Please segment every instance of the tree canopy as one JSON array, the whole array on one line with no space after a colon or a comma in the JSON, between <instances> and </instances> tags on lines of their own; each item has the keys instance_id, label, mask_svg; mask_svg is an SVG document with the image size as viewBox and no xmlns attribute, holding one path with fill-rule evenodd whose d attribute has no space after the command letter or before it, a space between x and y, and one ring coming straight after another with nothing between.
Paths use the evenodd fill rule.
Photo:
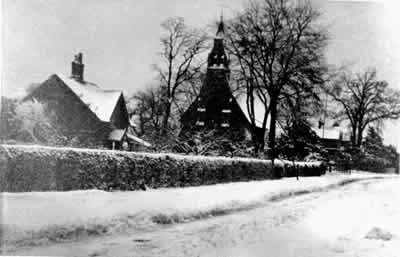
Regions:
<instances>
[{"instance_id":1,"label":"tree canopy","mask_svg":"<svg viewBox=\"0 0 400 257\"><path fill-rule=\"evenodd\" d=\"M299 1L295 3L289 0L264 0L260 2L252 1L247 5L244 11L239 13L231 22L228 27L229 48L231 53L235 58L239 70L242 74L243 80L251 91L249 95L255 95L264 103L265 115L263 122L264 131L267 125L267 116L270 115L269 134L269 140L268 145L271 150L271 157L274 158L274 153L276 129L276 123L279 111L278 107L281 98L285 93L288 97L292 92L314 92L318 85L324 84L324 76L327 70L324 60L324 51L328 38L326 30L316 22L321 14L315 10L308 1ZM250 103L249 108L253 108Z\"/></svg>"},{"instance_id":2,"label":"tree canopy","mask_svg":"<svg viewBox=\"0 0 400 257\"><path fill-rule=\"evenodd\" d=\"M204 31L188 27L185 23L184 19L179 17L175 17L166 19L161 25L164 32L160 39L161 45L161 50L160 54L161 60L157 65L154 65L155 70L157 71L161 89L163 108L164 111L161 131L163 135L166 135L168 128L172 105L179 99L180 94L188 91L183 88L190 87L194 80L198 80L201 73L201 68L204 63L199 56L205 49L206 35Z\"/></svg>"},{"instance_id":3,"label":"tree canopy","mask_svg":"<svg viewBox=\"0 0 400 257\"><path fill-rule=\"evenodd\" d=\"M400 116L400 91L392 90L386 81L377 79L377 70L374 68L367 68L364 72L358 73L353 73L349 71L342 71L339 75L331 84L327 89L327 91L334 101L338 103L339 108L335 111L334 118L341 120L345 120L349 122L351 129L351 138L353 147L360 147L362 143L364 130L370 125L376 124L388 119L398 119Z\"/></svg>"}]
</instances>

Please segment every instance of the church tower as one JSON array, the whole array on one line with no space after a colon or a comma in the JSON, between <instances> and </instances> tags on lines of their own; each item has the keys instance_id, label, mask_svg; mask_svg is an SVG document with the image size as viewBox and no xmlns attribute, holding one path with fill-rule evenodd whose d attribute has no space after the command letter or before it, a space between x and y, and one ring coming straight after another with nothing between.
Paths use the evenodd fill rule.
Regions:
<instances>
[{"instance_id":1,"label":"church tower","mask_svg":"<svg viewBox=\"0 0 400 257\"><path fill-rule=\"evenodd\" d=\"M248 123L236 100L232 94L229 84L230 74L229 63L229 59L225 51L224 43L225 31L225 26L221 15L216 34L214 38L213 46L208 56L207 63L207 69L204 81L200 90L200 94L188 109L181 117L182 128L181 135L189 135L197 131L212 130L216 130L228 136L234 134L236 138L238 134L244 135L244 126Z\"/></svg>"},{"instance_id":2,"label":"church tower","mask_svg":"<svg viewBox=\"0 0 400 257\"><path fill-rule=\"evenodd\" d=\"M224 39L225 33L224 24L222 16L221 15L221 19L219 23L218 28L216 35L214 39L214 44L212 49L208 56L208 69L217 68L223 69L227 72L229 73L229 60L225 52L224 45Z\"/></svg>"}]
</instances>

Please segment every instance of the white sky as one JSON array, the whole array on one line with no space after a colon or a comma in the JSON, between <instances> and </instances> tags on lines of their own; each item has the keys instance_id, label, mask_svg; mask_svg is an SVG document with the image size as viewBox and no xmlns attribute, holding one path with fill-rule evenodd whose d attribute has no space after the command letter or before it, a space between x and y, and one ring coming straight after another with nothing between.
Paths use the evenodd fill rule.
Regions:
<instances>
[{"instance_id":1,"label":"white sky","mask_svg":"<svg viewBox=\"0 0 400 257\"><path fill-rule=\"evenodd\" d=\"M26 86L33 82L42 82L54 73L70 74L70 64L74 54L80 51L84 54L83 58L85 65L85 78L98 84L104 89L123 89L126 97L147 85L154 76L151 65L157 62L157 52L160 48L159 37L161 33L160 22L171 16L183 16L192 26L203 27L218 19L220 11L224 9L224 15L229 16L232 11L241 7L245 0L84 0L34 0L3 0L2 19L3 23L2 94L9 96L22 95ZM327 51L328 62L333 64L352 63L355 71L369 66L377 66L380 79L386 79L392 87L400 89L400 4L395 1L342 1L312 0L325 13L323 21L330 25L331 41ZM400 148L400 123L387 122L385 132L385 141Z\"/></svg>"}]
</instances>

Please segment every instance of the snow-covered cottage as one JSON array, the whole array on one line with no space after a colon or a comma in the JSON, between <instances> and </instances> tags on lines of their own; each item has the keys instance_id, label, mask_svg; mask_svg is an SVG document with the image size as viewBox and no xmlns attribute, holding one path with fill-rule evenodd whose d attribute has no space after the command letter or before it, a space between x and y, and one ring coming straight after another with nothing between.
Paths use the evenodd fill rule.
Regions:
<instances>
[{"instance_id":1,"label":"snow-covered cottage","mask_svg":"<svg viewBox=\"0 0 400 257\"><path fill-rule=\"evenodd\" d=\"M72 70L70 78L61 74L53 74L30 93L24 100L35 99L47 105L57 118L57 127L61 128L62 134L69 137L78 139L82 145L95 146L103 145L115 149L119 149L126 148L131 149L136 137L130 133L130 121L124 97L122 91L116 90L106 90L102 89L97 85L84 79L84 65L82 61L82 54L78 53L72 63ZM141 144L143 142L135 142Z\"/></svg>"}]
</instances>

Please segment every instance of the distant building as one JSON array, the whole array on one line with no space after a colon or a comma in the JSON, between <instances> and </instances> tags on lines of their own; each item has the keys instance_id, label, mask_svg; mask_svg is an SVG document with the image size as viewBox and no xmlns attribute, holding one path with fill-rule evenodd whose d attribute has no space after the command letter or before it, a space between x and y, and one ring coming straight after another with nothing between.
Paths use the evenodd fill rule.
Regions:
<instances>
[{"instance_id":1,"label":"distant building","mask_svg":"<svg viewBox=\"0 0 400 257\"><path fill-rule=\"evenodd\" d=\"M230 76L229 59L224 48L224 24L221 18L214 41L213 47L208 56L207 71L199 95L184 113L181 118L182 129L180 135L183 136L190 136L200 131L216 130L222 134L235 140L243 140L251 138L251 124L250 116L248 115L245 96L235 95L233 94L229 84ZM264 107L256 108L256 129L259 135L263 135L261 122L264 116Z\"/></svg>"},{"instance_id":2,"label":"distant building","mask_svg":"<svg viewBox=\"0 0 400 257\"><path fill-rule=\"evenodd\" d=\"M313 129L318 136L321 144L330 154L335 154L335 153L347 150L351 147L350 135L347 129L342 126L337 122L333 120L327 120L324 125L321 120L318 127L314 127Z\"/></svg>"},{"instance_id":3,"label":"distant building","mask_svg":"<svg viewBox=\"0 0 400 257\"><path fill-rule=\"evenodd\" d=\"M129 116L122 91L116 90L104 90L95 84L84 79L84 65L82 61L82 55L80 52L75 58L71 65L72 71L70 77L59 74L53 74L45 81L33 90L24 100L34 99L47 105L57 118L57 127L61 128L63 135L72 138L77 138L82 145L93 146L98 146L100 145L115 149L122 149L127 143L130 150L134 139L130 138L129 129L130 125Z\"/></svg>"}]
</instances>

